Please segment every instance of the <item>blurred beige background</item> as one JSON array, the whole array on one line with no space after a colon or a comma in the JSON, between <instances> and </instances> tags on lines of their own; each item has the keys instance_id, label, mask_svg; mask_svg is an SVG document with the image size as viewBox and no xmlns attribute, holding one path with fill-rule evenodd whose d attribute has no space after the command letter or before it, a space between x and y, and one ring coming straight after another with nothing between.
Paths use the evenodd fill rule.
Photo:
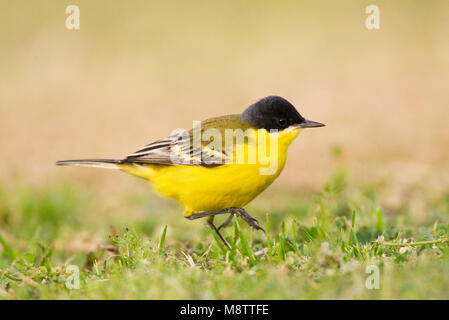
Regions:
<instances>
[{"instance_id":1,"label":"blurred beige background","mask_svg":"<svg viewBox=\"0 0 449 320\"><path fill-rule=\"evenodd\" d=\"M256 100L270 94L281 95L293 103L309 119L326 123L328 127L303 132L291 148L285 171L274 185L316 190L329 176L336 166L330 151L333 145L340 145L344 151L342 161L353 179L366 183L387 178L397 185L417 185L446 186L449 181L449 1L157 1L12 1L0 0L0 123L1 185L8 185L18 181L38 186L60 178L80 179L103 186L132 184L130 177L100 170L54 167L54 160L90 157L121 157L156 139L163 137L176 128L191 128L192 121L229 113L239 113ZM81 30L71 32L65 28L65 7L75 3L80 7ZM376 3L380 8L380 30L369 31L365 27L365 6Z\"/></svg>"}]
</instances>

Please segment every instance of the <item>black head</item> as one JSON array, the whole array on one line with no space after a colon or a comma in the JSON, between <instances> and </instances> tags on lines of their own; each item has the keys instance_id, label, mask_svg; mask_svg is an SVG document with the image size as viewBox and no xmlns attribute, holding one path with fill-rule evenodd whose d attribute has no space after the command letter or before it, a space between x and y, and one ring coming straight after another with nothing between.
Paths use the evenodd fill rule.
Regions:
<instances>
[{"instance_id":1,"label":"black head","mask_svg":"<svg viewBox=\"0 0 449 320\"><path fill-rule=\"evenodd\" d=\"M324 126L325 125L317 122L310 121L302 117L292 104L283 98L278 96L268 96L251 105L243 112L242 116L244 120L249 122L249 123L257 128L263 128L267 130L276 129L280 131L292 126L301 127L303 128Z\"/></svg>"}]
</instances>

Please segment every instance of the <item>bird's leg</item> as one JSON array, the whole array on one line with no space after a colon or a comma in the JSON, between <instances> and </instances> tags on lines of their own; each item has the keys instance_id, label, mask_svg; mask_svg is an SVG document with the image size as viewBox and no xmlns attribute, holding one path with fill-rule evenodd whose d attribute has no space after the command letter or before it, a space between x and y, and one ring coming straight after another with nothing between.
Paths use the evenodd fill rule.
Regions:
<instances>
[{"instance_id":1,"label":"bird's leg","mask_svg":"<svg viewBox=\"0 0 449 320\"><path fill-rule=\"evenodd\" d=\"M221 224L218 228L219 231L222 228L227 227L232 220L234 216L234 215L235 214L231 213L225 222Z\"/></svg>"},{"instance_id":2,"label":"bird's leg","mask_svg":"<svg viewBox=\"0 0 449 320\"><path fill-rule=\"evenodd\" d=\"M243 208L229 207L231 208L226 208L224 209L206 212L195 213L187 217L186 218L190 220L194 220L200 218L212 216L219 214L231 213L231 215L237 214L240 217L253 228L257 230L262 230L265 234L265 230L258 225L258 221L254 218L249 215ZM232 218L228 218L228 219L229 220L225 221L224 226L226 226L230 222ZM221 225L220 228L222 227Z\"/></svg>"},{"instance_id":3,"label":"bird's leg","mask_svg":"<svg viewBox=\"0 0 449 320\"><path fill-rule=\"evenodd\" d=\"M185 217L188 218L186 219L193 220L205 217L214 216L218 214L223 214L228 213L230 212L230 208L226 208L226 209L217 210L213 211L203 212L195 213Z\"/></svg>"},{"instance_id":4,"label":"bird's leg","mask_svg":"<svg viewBox=\"0 0 449 320\"><path fill-rule=\"evenodd\" d=\"M221 227L217 229L213 223L213 217L218 214L224 214L229 212L229 210L227 209L223 209L219 210L206 212L195 213L188 216L186 218L190 220L194 220L200 218L207 217L207 222L210 227L215 231L224 245L229 249L231 249L229 245L222 235L220 234L219 230Z\"/></svg>"},{"instance_id":5,"label":"bird's leg","mask_svg":"<svg viewBox=\"0 0 449 320\"><path fill-rule=\"evenodd\" d=\"M210 227L214 230L219 237L223 244L229 249L231 249L230 245L227 242L221 234L220 235L219 229L217 229L213 223L213 221L212 219L208 219L207 222Z\"/></svg>"}]
</instances>

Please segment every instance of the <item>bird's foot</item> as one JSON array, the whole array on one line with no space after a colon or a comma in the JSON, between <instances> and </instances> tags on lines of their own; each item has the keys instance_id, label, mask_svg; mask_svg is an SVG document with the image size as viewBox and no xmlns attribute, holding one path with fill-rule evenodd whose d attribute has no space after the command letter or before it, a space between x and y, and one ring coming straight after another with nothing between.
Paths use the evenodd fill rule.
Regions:
<instances>
[{"instance_id":1,"label":"bird's foot","mask_svg":"<svg viewBox=\"0 0 449 320\"><path fill-rule=\"evenodd\" d=\"M236 214L240 217L250 226L254 229L258 230L262 230L265 234L266 232L263 228L259 226L258 220L252 217L242 208L230 208L230 210L232 214ZM227 222L226 220L225 224Z\"/></svg>"},{"instance_id":2,"label":"bird's foot","mask_svg":"<svg viewBox=\"0 0 449 320\"><path fill-rule=\"evenodd\" d=\"M224 223L217 228L215 226L212 221L213 220L208 220L208 224L217 234L225 246L230 249L229 245L220 233L219 230L229 225L235 215L237 215L243 219L250 227L257 230L261 230L265 233L267 232L263 228L259 226L258 220L252 217L242 208L232 207L228 208L214 211L195 213L185 217L190 220L194 220L200 218L208 217L212 217L218 214L230 213L230 215Z\"/></svg>"}]
</instances>

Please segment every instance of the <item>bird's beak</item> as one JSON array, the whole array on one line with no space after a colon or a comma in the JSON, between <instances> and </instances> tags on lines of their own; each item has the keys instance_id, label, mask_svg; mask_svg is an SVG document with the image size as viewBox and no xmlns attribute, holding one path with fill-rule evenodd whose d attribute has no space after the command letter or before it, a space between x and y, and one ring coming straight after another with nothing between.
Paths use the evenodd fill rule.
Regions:
<instances>
[{"instance_id":1,"label":"bird's beak","mask_svg":"<svg viewBox=\"0 0 449 320\"><path fill-rule=\"evenodd\" d=\"M303 128L307 128L322 127L326 125L321 123L305 119L302 123L298 124L298 127Z\"/></svg>"}]
</instances>

